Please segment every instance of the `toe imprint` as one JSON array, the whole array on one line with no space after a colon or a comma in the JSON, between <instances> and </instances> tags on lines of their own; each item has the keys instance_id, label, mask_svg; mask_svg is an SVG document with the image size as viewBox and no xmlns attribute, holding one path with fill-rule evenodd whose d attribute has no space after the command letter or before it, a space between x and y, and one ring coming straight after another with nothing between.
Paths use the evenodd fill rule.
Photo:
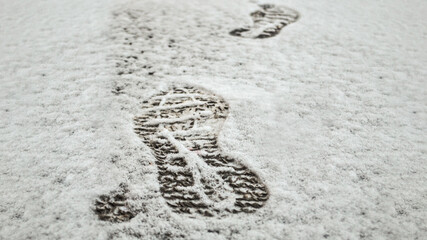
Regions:
<instances>
[{"instance_id":1,"label":"toe imprint","mask_svg":"<svg viewBox=\"0 0 427 240\"><path fill-rule=\"evenodd\" d=\"M257 175L236 160L223 154L217 144L217 135L228 114L228 104L221 98L207 91L191 87L175 87L168 91L161 92L144 103L142 116L135 117L135 132L141 137L142 141L150 147L156 159L161 192L167 203L177 213L197 213L207 216L211 216L226 213L253 212L264 205L269 196L268 191Z\"/></svg>"},{"instance_id":2,"label":"toe imprint","mask_svg":"<svg viewBox=\"0 0 427 240\"><path fill-rule=\"evenodd\" d=\"M278 34L282 28L298 20L299 15L296 11L289 8L267 4L262 4L264 5L259 5L261 9L250 14L253 20L253 25L250 27L246 27L235 29L230 32L231 35L249 38L265 38L272 37Z\"/></svg>"}]
</instances>

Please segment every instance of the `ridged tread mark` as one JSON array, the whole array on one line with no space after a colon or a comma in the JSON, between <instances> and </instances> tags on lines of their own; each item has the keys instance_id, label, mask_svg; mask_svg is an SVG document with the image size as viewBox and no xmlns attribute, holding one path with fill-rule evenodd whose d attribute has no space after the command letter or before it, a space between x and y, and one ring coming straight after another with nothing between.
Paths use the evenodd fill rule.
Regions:
<instances>
[{"instance_id":1,"label":"ridged tread mark","mask_svg":"<svg viewBox=\"0 0 427 240\"><path fill-rule=\"evenodd\" d=\"M136 209L135 207L131 207L128 201L128 196L129 191L126 185L121 184L119 190L113 191L106 195L102 195L98 197L95 201L95 206L94 211L98 216L100 220L114 222L123 222L128 221L137 215L142 209Z\"/></svg>"},{"instance_id":2,"label":"ridged tread mark","mask_svg":"<svg viewBox=\"0 0 427 240\"><path fill-rule=\"evenodd\" d=\"M229 106L223 99L209 92L189 86L183 87L174 87L168 91L161 92L143 103L143 114L135 118L135 132L141 137L142 141L150 147L156 159L161 192L167 203L175 212L192 214L197 213L207 216L212 216L226 213L253 212L264 205L269 196L267 188L261 181L258 176L242 164L223 154L217 143L217 135L228 114Z\"/></svg>"},{"instance_id":3,"label":"ridged tread mark","mask_svg":"<svg viewBox=\"0 0 427 240\"><path fill-rule=\"evenodd\" d=\"M263 4L259 5L260 9L250 14L253 21L253 25L249 27L244 27L232 30L229 35L250 38L267 38L275 36L280 32L282 28L298 20L299 16L298 12L289 8L281 6L277 6L270 4Z\"/></svg>"}]
</instances>

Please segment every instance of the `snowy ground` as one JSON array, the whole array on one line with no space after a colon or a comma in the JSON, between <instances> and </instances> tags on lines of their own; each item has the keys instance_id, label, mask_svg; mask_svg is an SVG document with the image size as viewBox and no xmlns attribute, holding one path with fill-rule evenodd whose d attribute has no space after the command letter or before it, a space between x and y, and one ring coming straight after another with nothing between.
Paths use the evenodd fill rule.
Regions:
<instances>
[{"instance_id":1,"label":"snowy ground","mask_svg":"<svg viewBox=\"0 0 427 240\"><path fill-rule=\"evenodd\" d=\"M245 0L139 1L0 1L0 239L168 239L427 239L427 167L426 163L427 93L427 32L425 27L427 2L423 0L398 1L336 0L302 1L269 1L293 8L302 15L298 21L284 28L278 36L266 39L249 39L230 36L228 32L251 22L249 15L256 5ZM252 214L236 214L221 218L211 218L173 213L160 194L154 157L133 130L133 117L139 114L141 102L174 84L186 84L203 87L223 97L230 106L230 113L219 136L220 146L259 175L270 191L270 197L265 206ZM112 223L99 220L93 209L96 197L117 189L121 183L127 184L134 203L143 206L143 211L128 222ZM116 65L130 55L138 57L125 67ZM128 33L123 28L136 28L137 37Z\"/></svg>"}]
</instances>

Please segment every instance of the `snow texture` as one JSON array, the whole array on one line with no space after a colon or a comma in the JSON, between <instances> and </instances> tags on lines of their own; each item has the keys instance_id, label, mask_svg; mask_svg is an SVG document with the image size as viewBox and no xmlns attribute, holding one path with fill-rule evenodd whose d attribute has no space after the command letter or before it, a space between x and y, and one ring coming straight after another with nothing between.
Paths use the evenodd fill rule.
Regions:
<instances>
[{"instance_id":1,"label":"snow texture","mask_svg":"<svg viewBox=\"0 0 427 240\"><path fill-rule=\"evenodd\" d=\"M296 0L260 2L288 7L300 13L299 20L286 26L275 37L260 39L234 37L228 33L234 29L252 24L250 13L260 8L255 3L245 0L228 1L224 0L58 1L54 0L14 1L0 0L0 239L352 239L427 239L427 167L426 163L427 93L427 33L425 28L427 7L426 0L397 1L335 0L301 1ZM255 172L268 188L270 195L264 206L253 213L241 213L218 217L175 213L161 195L155 158L151 150L134 131L134 118L143 114L143 102L176 84L206 89L224 99L229 106L229 113L218 136L218 144L222 150ZM96 202L103 196L120 191L126 185L126 207L140 209L129 221L118 222L102 221L96 213Z\"/></svg>"}]
</instances>

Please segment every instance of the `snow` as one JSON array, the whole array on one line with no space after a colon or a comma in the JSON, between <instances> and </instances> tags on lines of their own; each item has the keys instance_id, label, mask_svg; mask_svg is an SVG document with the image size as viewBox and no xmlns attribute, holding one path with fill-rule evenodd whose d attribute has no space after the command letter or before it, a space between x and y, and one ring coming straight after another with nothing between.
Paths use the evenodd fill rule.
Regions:
<instances>
[{"instance_id":1,"label":"snow","mask_svg":"<svg viewBox=\"0 0 427 240\"><path fill-rule=\"evenodd\" d=\"M9 1L1 0L0 16L0 239L154 239L158 238L225 239L427 239L427 179L426 150L427 105L426 0L399 1L335 0L303 1L268 1L299 11L300 19L282 29L277 37L262 39L239 38L227 34L233 29L251 24L250 12L257 6L245 0L131 1ZM219 136L219 143L223 150L257 173L269 189L270 197L265 206L252 214L232 214L221 219L173 213L160 194L154 157L133 130L133 118L143 112L142 103L153 95L169 88L172 84L198 86L207 89L224 98L231 108ZM121 183L127 184L134 204L142 204L145 209L127 223L100 222L92 209L98 196L117 189Z\"/></svg>"}]
</instances>

